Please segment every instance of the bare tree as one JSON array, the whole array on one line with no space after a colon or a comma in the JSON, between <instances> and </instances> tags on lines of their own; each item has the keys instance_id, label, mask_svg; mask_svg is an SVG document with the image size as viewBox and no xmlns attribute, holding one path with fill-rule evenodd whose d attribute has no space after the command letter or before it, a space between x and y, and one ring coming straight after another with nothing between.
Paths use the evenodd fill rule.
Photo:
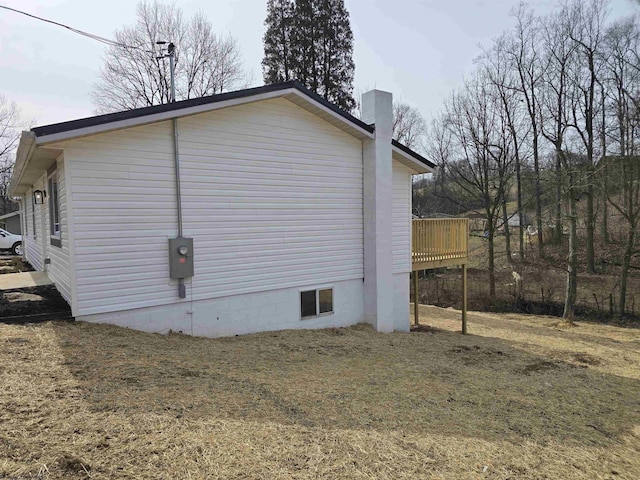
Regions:
<instances>
[{"instance_id":1,"label":"bare tree","mask_svg":"<svg viewBox=\"0 0 640 480\"><path fill-rule=\"evenodd\" d=\"M577 135L584 150L590 171L590 176L587 180L587 211L586 216L587 236L586 241L587 253L586 257L587 269L588 273L595 273L595 259L594 236L595 227L594 194L596 147L598 112L601 103L597 97L600 92L598 81L602 65L600 52L604 36L604 29L606 17L606 0L591 0L587 3L580 0L574 0L568 11L569 37L576 46L577 61L573 63L571 79L572 86L571 105L571 118L569 125Z\"/></svg>"},{"instance_id":2,"label":"bare tree","mask_svg":"<svg viewBox=\"0 0 640 480\"><path fill-rule=\"evenodd\" d=\"M512 138L508 132L504 115L502 115L499 101L490 81L484 75L479 75L466 82L463 89L453 95L446 105L441 128L437 130L445 137L439 143L448 147L444 151L448 157L443 158L440 165L447 178L459 188L458 197L472 203L481 205L487 222L486 238L488 243L489 295L493 298L496 293L495 270L495 238L497 225L512 172L513 152Z\"/></svg>"},{"instance_id":3,"label":"bare tree","mask_svg":"<svg viewBox=\"0 0 640 480\"><path fill-rule=\"evenodd\" d=\"M612 119L612 127L608 133L609 143L609 149L616 152L620 156L633 155L635 137L638 130L639 122L636 96L639 95L638 88L640 84L640 62L636 52L640 47L640 31L634 19L630 18L613 23L607 30L602 51L603 71L602 78L603 88L606 88L606 99L609 103L609 115Z\"/></svg>"},{"instance_id":4,"label":"bare tree","mask_svg":"<svg viewBox=\"0 0 640 480\"><path fill-rule=\"evenodd\" d=\"M393 126L393 138L412 149L423 149L423 143L427 130L425 120L419 111L415 108L401 101L395 101L393 105L393 113L394 117Z\"/></svg>"},{"instance_id":5,"label":"bare tree","mask_svg":"<svg viewBox=\"0 0 640 480\"><path fill-rule=\"evenodd\" d=\"M540 177L540 141L541 133L540 94L545 66L538 48L541 41L541 31L540 24L533 14L523 3L513 12L517 22L511 45L507 51L511 54L519 82L519 87L528 116L531 130L530 134L534 169L536 223L538 235L538 244L539 254L543 256L542 199L542 193Z\"/></svg>"},{"instance_id":6,"label":"bare tree","mask_svg":"<svg viewBox=\"0 0 640 480\"><path fill-rule=\"evenodd\" d=\"M14 158L14 154L19 138L19 134L21 127L20 113L15 103L8 101L4 96L0 95L0 215L17 210L17 205L8 195L8 188L13 168Z\"/></svg>"},{"instance_id":7,"label":"bare tree","mask_svg":"<svg viewBox=\"0 0 640 480\"><path fill-rule=\"evenodd\" d=\"M623 257L620 281L620 295L618 309L618 314L621 319L624 315L626 310L626 298L629 269L633 255L639 253L637 246L638 227L640 223L640 157L611 157L605 160L608 165L607 172L615 181L610 183L620 186L614 192L606 191L607 199L617 212L621 214L627 224L627 237Z\"/></svg>"},{"instance_id":8,"label":"bare tree","mask_svg":"<svg viewBox=\"0 0 640 480\"><path fill-rule=\"evenodd\" d=\"M522 100L519 90L519 84L515 67L510 54L511 40L508 36L503 36L496 41L492 49L486 53L477 61L494 87L493 91L497 98L496 108L498 108L504 124L510 136L513 147L511 151L515 168L517 211L519 222L518 232L520 261L524 261L525 257L524 248L524 220L521 167L524 161L522 147L528 133L523 117L523 111L521 107ZM509 188L503 197L503 222L509 260L511 263L510 234L508 220L507 205Z\"/></svg>"},{"instance_id":9,"label":"bare tree","mask_svg":"<svg viewBox=\"0 0 640 480\"><path fill-rule=\"evenodd\" d=\"M571 156L567 155L566 146L567 131L569 127L569 100L570 75L575 56L576 44L571 41L568 20L568 13L566 5L558 12L544 19L544 49L546 57L543 79L541 134L553 145L557 180L556 191L555 228L557 242L561 240L563 231L561 212L563 185L566 190L569 202L569 249L567 267L567 277L563 318L573 321L577 291L577 270L578 266L577 251L577 182Z\"/></svg>"},{"instance_id":10,"label":"bare tree","mask_svg":"<svg viewBox=\"0 0 640 480\"><path fill-rule=\"evenodd\" d=\"M614 155L605 157L605 145L599 166L601 172L603 196L606 200L605 205L610 204L626 222L627 232L620 274L620 295L618 307L618 314L621 319L625 315L628 278L632 258L637 252L637 238L640 221L640 160L637 156L635 144L640 125L638 91L640 80L640 59L637 52L640 45L640 30L634 18L627 18L613 23L608 28L605 35L602 56L604 71L601 90L606 91L606 103L603 102L602 141ZM611 118L607 125L607 117Z\"/></svg>"},{"instance_id":11,"label":"bare tree","mask_svg":"<svg viewBox=\"0 0 640 480\"><path fill-rule=\"evenodd\" d=\"M640 31L634 17L616 21L607 28L604 39L602 53L603 74L599 83L601 90L601 114L600 129L602 157L605 158L609 152L616 152L620 156L635 155L634 142L640 120L637 114L637 86L640 82L640 66L637 52L640 47ZM606 243L610 242L608 227L608 206L607 195L610 177L607 171L609 163L604 161L600 168L604 171L600 178L600 183L602 202L602 235Z\"/></svg>"},{"instance_id":12,"label":"bare tree","mask_svg":"<svg viewBox=\"0 0 640 480\"><path fill-rule=\"evenodd\" d=\"M570 69L574 56L575 46L570 40L566 19L567 13L565 7L556 14L550 15L542 20L544 61L544 73L542 78L541 107L541 133L554 147L556 181L554 218L556 243L561 241L563 229L561 208L562 202L562 184L561 179L562 159L568 120L568 90Z\"/></svg>"},{"instance_id":13,"label":"bare tree","mask_svg":"<svg viewBox=\"0 0 640 480\"><path fill-rule=\"evenodd\" d=\"M135 24L126 26L115 32L116 42L127 47L109 47L104 56L104 63L92 92L92 99L98 113L131 109L170 102L170 78L168 62L156 58L158 54L156 46L157 41L173 42L176 46L175 62L176 98L185 99L210 95L245 86L248 80L244 72L237 42L230 36L225 37L214 34L210 21L200 12L186 21L180 8L173 4L164 4L156 0L144 0L138 4Z\"/></svg>"}]
</instances>

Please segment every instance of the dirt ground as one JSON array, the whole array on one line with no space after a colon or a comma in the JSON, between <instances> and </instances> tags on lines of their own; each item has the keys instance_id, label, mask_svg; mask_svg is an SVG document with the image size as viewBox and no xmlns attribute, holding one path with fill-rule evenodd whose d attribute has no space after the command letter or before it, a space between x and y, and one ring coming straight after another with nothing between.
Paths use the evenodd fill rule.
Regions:
<instances>
[{"instance_id":1,"label":"dirt ground","mask_svg":"<svg viewBox=\"0 0 640 480\"><path fill-rule=\"evenodd\" d=\"M19 273L17 272L33 271L33 268L27 263L23 261L21 257L0 253L0 274Z\"/></svg>"},{"instance_id":2,"label":"dirt ground","mask_svg":"<svg viewBox=\"0 0 640 480\"><path fill-rule=\"evenodd\" d=\"M578 327L563 330L555 318L470 313L469 336L459 335L459 312L422 306L422 332L379 334L367 326L316 331L286 331L212 340L184 336L147 334L110 326L65 322L20 326L0 325L0 478L145 479L338 478L361 479L640 479L640 330L580 323Z\"/></svg>"},{"instance_id":3,"label":"dirt ground","mask_svg":"<svg viewBox=\"0 0 640 480\"><path fill-rule=\"evenodd\" d=\"M70 317L71 312L69 305L52 284L44 286L31 287L0 291L0 321L6 318L15 318L19 316L32 316L40 314L51 314L58 315L62 318Z\"/></svg>"}]
</instances>

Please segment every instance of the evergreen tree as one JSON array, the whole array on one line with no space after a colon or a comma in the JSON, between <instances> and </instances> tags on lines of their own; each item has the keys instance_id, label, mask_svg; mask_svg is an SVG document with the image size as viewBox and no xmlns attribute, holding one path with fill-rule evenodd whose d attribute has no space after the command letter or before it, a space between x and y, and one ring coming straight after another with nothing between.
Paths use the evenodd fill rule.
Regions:
<instances>
[{"instance_id":1,"label":"evergreen tree","mask_svg":"<svg viewBox=\"0 0 640 480\"><path fill-rule=\"evenodd\" d=\"M320 6L318 14L319 41L317 45L318 66L317 71L320 76L320 87L318 93L347 111L351 111L356 105L352 95L355 65L352 58L353 48L353 36L350 25L349 15L345 8L343 0L320 0Z\"/></svg>"},{"instance_id":2,"label":"evergreen tree","mask_svg":"<svg viewBox=\"0 0 640 480\"><path fill-rule=\"evenodd\" d=\"M317 25L320 13L318 8L319 0L296 0L294 12L294 21L292 39L293 67L295 78L312 91L318 93L318 89L320 82L318 76L318 68L317 47L320 31Z\"/></svg>"},{"instance_id":3,"label":"evergreen tree","mask_svg":"<svg viewBox=\"0 0 640 480\"><path fill-rule=\"evenodd\" d=\"M291 64L293 57L291 50L291 39L293 20L293 4L292 0L268 0L267 7L267 17L265 21L267 28L263 38L264 48L264 57L262 63L264 79L266 84L288 81L292 79L292 66Z\"/></svg>"},{"instance_id":4,"label":"evergreen tree","mask_svg":"<svg viewBox=\"0 0 640 480\"><path fill-rule=\"evenodd\" d=\"M267 28L264 38L265 55L263 61L264 80L266 84L291 79L297 79L312 91L345 110L350 111L354 108L353 90L354 66L352 57L353 51L353 36L350 26L349 15L345 8L343 0L297 0L293 3L285 0L268 0L266 24Z\"/></svg>"}]
</instances>

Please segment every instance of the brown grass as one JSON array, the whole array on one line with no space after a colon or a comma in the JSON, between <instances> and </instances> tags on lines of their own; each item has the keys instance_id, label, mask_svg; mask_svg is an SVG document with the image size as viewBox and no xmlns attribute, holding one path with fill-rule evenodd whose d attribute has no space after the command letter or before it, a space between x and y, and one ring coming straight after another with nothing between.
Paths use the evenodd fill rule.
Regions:
<instances>
[{"instance_id":1,"label":"brown grass","mask_svg":"<svg viewBox=\"0 0 640 480\"><path fill-rule=\"evenodd\" d=\"M553 319L471 314L469 337L451 331L459 328L458 312L424 308L423 331L409 334L378 334L365 326L317 331L291 331L213 340L176 335L160 336L101 325L56 322L26 326L0 326L0 478L181 478L272 478L603 479L640 479L640 332L591 324L564 331L548 325Z\"/></svg>"}]
</instances>

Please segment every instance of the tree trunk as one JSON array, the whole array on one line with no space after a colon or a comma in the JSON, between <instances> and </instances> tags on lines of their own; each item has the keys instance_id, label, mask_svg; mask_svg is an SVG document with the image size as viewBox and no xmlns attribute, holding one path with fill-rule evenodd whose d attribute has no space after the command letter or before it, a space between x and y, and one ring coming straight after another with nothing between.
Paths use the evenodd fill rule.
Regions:
<instances>
[{"instance_id":1,"label":"tree trunk","mask_svg":"<svg viewBox=\"0 0 640 480\"><path fill-rule=\"evenodd\" d=\"M606 108L605 99L606 99L604 85L601 84L601 100L602 126L600 134L601 138L601 148L602 152L601 156L603 160L603 167L601 188L602 208L602 213L601 232L604 243L609 245L610 239L608 229L608 213L607 190L608 186L607 177L608 173L606 157L607 151L606 124L606 116L607 112Z\"/></svg>"},{"instance_id":2,"label":"tree trunk","mask_svg":"<svg viewBox=\"0 0 640 480\"><path fill-rule=\"evenodd\" d=\"M555 197L556 202L555 209L555 243L559 245L562 243L562 235L563 231L561 214L562 198L562 173L561 156L562 154L558 146L555 153L556 157L556 193Z\"/></svg>"},{"instance_id":3,"label":"tree trunk","mask_svg":"<svg viewBox=\"0 0 640 480\"><path fill-rule=\"evenodd\" d=\"M519 223L519 238L519 254L520 262L524 262L525 258L524 243L524 220L523 207L522 196L521 173L521 168L519 156L516 159L516 170L517 192L517 203ZM506 202L504 206L506 212ZM509 262L511 262L511 257L509 257Z\"/></svg>"},{"instance_id":4,"label":"tree trunk","mask_svg":"<svg viewBox=\"0 0 640 480\"><path fill-rule=\"evenodd\" d=\"M570 172L569 177L569 194L570 222L569 243L568 266L566 286L565 301L563 316L568 322L572 323L574 318L574 313L577 294L577 212L575 188L573 182L573 176Z\"/></svg>"},{"instance_id":5,"label":"tree trunk","mask_svg":"<svg viewBox=\"0 0 640 480\"><path fill-rule=\"evenodd\" d=\"M488 229L488 238L489 270L489 294L492 299L496 296L495 264L495 246L494 242L495 232L495 222L494 217L490 214L487 215Z\"/></svg>"},{"instance_id":6,"label":"tree trunk","mask_svg":"<svg viewBox=\"0 0 640 480\"><path fill-rule=\"evenodd\" d=\"M623 259L620 283L620 287L619 310L618 314L621 321L625 313L626 305L626 297L628 273L635 244L635 232L636 228L635 224L629 224L629 229L625 251Z\"/></svg>"},{"instance_id":7,"label":"tree trunk","mask_svg":"<svg viewBox=\"0 0 640 480\"><path fill-rule=\"evenodd\" d=\"M508 218L507 205L505 200L502 204L503 227L505 238L505 244L507 259L508 263L512 263L511 241L509 224L508 223Z\"/></svg>"},{"instance_id":8,"label":"tree trunk","mask_svg":"<svg viewBox=\"0 0 640 480\"><path fill-rule=\"evenodd\" d=\"M535 179L535 190L536 212L536 224L538 235L538 250L541 258L544 254L543 233L542 212L541 189L540 178L539 155L538 138L537 133L534 133L533 144L534 169ZM521 236L521 243L523 238Z\"/></svg>"},{"instance_id":9,"label":"tree trunk","mask_svg":"<svg viewBox=\"0 0 640 480\"><path fill-rule=\"evenodd\" d=\"M608 209L607 192L608 186L607 177L608 173L607 171L607 167L605 164L602 178L603 176L602 184L601 189L602 187L602 212L601 233L605 244L611 243L608 228Z\"/></svg>"},{"instance_id":10,"label":"tree trunk","mask_svg":"<svg viewBox=\"0 0 640 480\"><path fill-rule=\"evenodd\" d=\"M594 213L594 196L593 177L592 175L587 190L587 232L586 246L587 266L587 272L591 274L595 274L595 260L594 237L595 224Z\"/></svg>"}]
</instances>

